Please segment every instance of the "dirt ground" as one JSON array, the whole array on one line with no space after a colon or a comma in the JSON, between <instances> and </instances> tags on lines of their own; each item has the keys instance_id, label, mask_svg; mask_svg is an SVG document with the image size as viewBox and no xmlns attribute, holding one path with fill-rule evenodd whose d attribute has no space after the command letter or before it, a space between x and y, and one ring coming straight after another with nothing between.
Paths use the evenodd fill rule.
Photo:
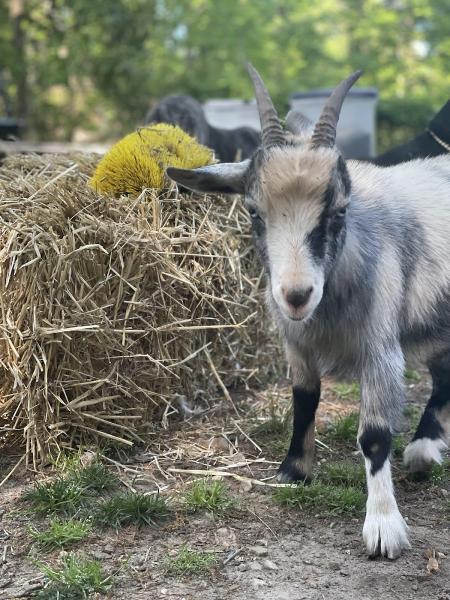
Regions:
<instances>
[{"instance_id":1,"label":"dirt ground","mask_svg":"<svg viewBox=\"0 0 450 600\"><path fill-rule=\"evenodd\" d=\"M115 574L115 585L106 598L117 600L373 600L450 600L450 522L444 505L450 497L448 472L439 482L415 482L406 477L398 457L393 467L399 506L409 525L412 548L394 562L383 559L367 560L361 537L363 516L347 517L306 513L290 508L282 508L272 500L273 488L258 483L274 474L283 451L249 434L251 420L266 418L288 402L288 389L269 393L248 394L237 406L245 415L240 418L225 406L180 425L163 435L156 452L151 449L129 458L115 458L124 468L110 463L128 487L142 492L158 490L176 499L191 480L199 477L196 471L229 473L233 475L225 478L232 494L237 498L237 506L222 517L214 517L206 513L187 515L180 512L175 519L160 527L136 528L93 534L75 549L102 561L105 571ZM29 597L44 584L43 577L35 563L36 557L52 565L57 562L59 552L41 554L35 549L27 531L29 524L39 528L40 521L22 510L20 497L41 475L19 470L1 488L0 527L0 600ZM163 567L166 556L173 554L184 544L198 551L209 550L217 553L218 565L211 573L199 578L176 578L167 576ZM339 397L327 386L319 418L319 441L323 429L335 416L355 409L356 401L353 397ZM419 382L408 382L408 403L423 405L429 390L429 382L425 374ZM318 461L343 458L342 450L327 445L318 446ZM439 558L439 571L428 573L425 552L433 549ZM14 465L14 457L6 456L0 472L7 472L7 465Z\"/></svg>"}]
</instances>

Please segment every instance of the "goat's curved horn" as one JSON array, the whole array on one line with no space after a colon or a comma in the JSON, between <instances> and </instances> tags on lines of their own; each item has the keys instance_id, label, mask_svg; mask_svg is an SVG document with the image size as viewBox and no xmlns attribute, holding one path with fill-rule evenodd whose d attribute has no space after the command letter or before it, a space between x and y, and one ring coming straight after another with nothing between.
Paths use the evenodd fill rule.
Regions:
<instances>
[{"instance_id":1,"label":"goat's curved horn","mask_svg":"<svg viewBox=\"0 0 450 600\"><path fill-rule=\"evenodd\" d=\"M312 147L334 147L336 136L336 129L339 118L342 105L347 94L350 89L363 72L359 69L343 81L335 88L325 105L318 121L315 126L311 140Z\"/></svg>"},{"instance_id":2,"label":"goat's curved horn","mask_svg":"<svg viewBox=\"0 0 450 600\"><path fill-rule=\"evenodd\" d=\"M282 126L269 94L267 89L262 80L259 74L250 63L247 66L248 72L252 80L255 92L261 126L261 130L262 146L267 147L277 145L282 145L286 142Z\"/></svg>"}]
</instances>

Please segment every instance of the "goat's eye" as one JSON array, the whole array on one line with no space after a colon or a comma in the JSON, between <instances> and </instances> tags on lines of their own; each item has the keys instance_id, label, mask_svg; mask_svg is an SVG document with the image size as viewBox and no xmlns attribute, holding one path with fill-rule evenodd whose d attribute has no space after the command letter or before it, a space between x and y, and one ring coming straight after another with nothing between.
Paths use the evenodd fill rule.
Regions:
<instances>
[{"instance_id":1,"label":"goat's eye","mask_svg":"<svg viewBox=\"0 0 450 600\"><path fill-rule=\"evenodd\" d=\"M248 210L251 218L254 219L259 217L259 215L257 211L254 207L249 207L249 209Z\"/></svg>"},{"instance_id":2,"label":"goat's eye","mask_svg":"<svg viewBox=\"0 0 450 600\"><path fill-rule=\"evenodd\" d=\"M346 214L346 208L343 208L339 210L334 215L336 219L340 220L344 219L344 218Z\"/></svg>"}]
</instances>

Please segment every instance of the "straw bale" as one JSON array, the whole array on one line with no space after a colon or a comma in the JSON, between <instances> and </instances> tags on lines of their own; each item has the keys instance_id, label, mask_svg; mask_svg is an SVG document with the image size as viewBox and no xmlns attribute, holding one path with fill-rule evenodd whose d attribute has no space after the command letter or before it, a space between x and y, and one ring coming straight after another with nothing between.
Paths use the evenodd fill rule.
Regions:
<instances>
[{"instance_id":1,"label":"straw bale","mask_svg":"<svg viewBox=\"0 0 450 600\"><path fill-rule=\"evenodd\" d=\"M210 402L227 392L225 386L256 376L262 377L279 364L278 342L269 330L262 307L261 272L250 245L248 218L237 199L179 194L174 187L164 193L146 189L137 197L101 197L87 185L99 157L92 155L18 155L7 158L0 170L0 435L4 443L20 442L25 448L27 460L36 466L52 450L105 441L128 444L146 440L146 434L179 410L179 399Z\"/></svg>"}]
</instances>

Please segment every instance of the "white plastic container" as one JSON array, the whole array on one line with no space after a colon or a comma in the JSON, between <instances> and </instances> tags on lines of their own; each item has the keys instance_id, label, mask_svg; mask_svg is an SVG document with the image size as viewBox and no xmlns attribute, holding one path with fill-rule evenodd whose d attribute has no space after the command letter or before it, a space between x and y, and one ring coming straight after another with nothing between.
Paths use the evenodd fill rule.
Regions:
<instances>
[{"instance_id":1,"label":"white plastic container","mask_svg":"<svg viewBox=\"0 0 450 600\"><path fill-rule=\"evenodd\" d=\"M366 159L374 156L376 149L375 145L376 129L376 105L379 92L374 88L358 88L350 90L344 102L337 129L337 143L346 158L353 158ZM332 89L320 89L307 92L293 94L290 99L290 107L298 110L315 123L320 115L326 100L331 93Z\"/></svg>"},{"instance_id":2,"label":"white plastic container","mask_svg":"<svg viewBox=\"0 0 450 600\"><path fill-rule=\"evenodd\" d=\"M213 99L205 102L203 106L208 123L214 127L226 129L231 129L243 126L247 126L259 131L260 127L259 116L255 100L246 101L237 99Z\"/></svg>"}]
</instances>

